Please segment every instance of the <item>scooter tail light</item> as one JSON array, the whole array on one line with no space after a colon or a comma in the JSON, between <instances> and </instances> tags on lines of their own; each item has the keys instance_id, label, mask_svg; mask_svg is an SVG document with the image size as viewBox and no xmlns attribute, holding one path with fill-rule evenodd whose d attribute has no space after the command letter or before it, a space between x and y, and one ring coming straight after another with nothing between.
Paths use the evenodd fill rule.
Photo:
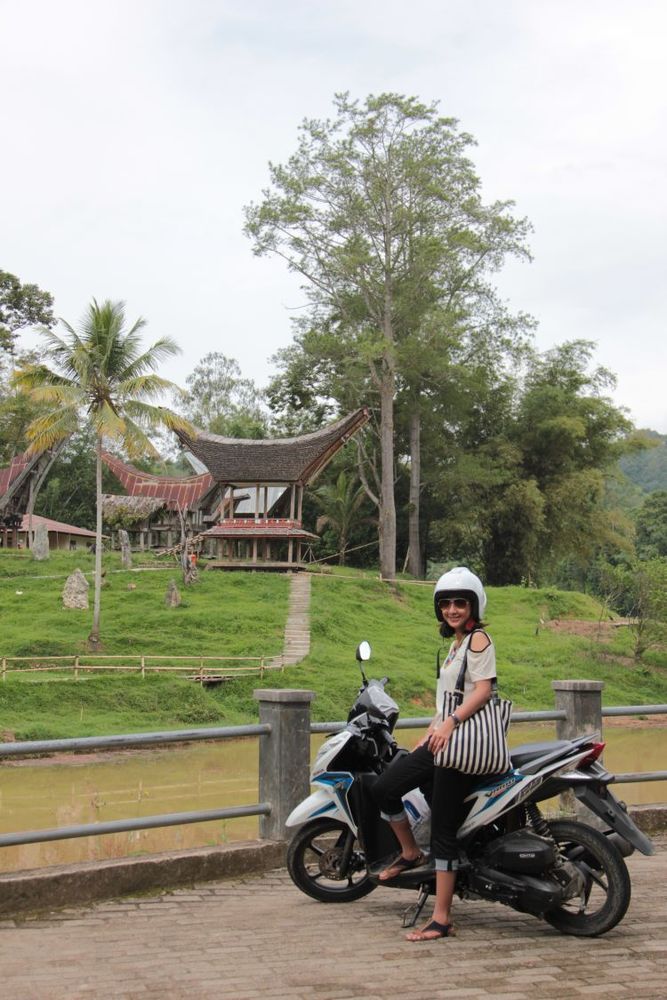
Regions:
<instances>
[{"instance_id":1,"label":"scooter tail light","mask_svg":"<svg viewBox=\"0 0 667 1000\"><path fill-rule=\"evenodd\" d=\"M601 755L606 745L606 742L597 742L592 744L590 752L580 761L579 767L594 763Z\"/></svg>"}]
</instances>

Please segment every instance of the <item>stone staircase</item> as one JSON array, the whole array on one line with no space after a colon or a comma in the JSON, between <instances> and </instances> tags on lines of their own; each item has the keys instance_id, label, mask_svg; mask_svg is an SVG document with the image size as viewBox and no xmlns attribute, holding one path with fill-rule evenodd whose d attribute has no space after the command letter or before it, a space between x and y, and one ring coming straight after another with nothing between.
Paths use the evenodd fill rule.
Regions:
<instances>
[{"instance_id":1,"label":"stone staircase","mask_svg":"<svg viewBox=\"0 0 667 1000\"><path fill-rule=\"evenodd\" d=\"M307 573L292 573L290 581L290 592L288 616L285 629L283 653L279 660L286 666L297 664L310 653L310 608L311 576Z\"/></svg>"}]
</instances>

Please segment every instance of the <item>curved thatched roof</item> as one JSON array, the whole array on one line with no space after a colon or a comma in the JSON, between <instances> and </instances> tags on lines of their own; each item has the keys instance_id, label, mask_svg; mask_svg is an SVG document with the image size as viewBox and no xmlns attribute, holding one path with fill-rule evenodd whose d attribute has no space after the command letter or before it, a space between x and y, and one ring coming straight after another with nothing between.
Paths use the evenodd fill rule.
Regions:
<instances>
[{"instance_id":1,"label":"curved thatched roof","mask_svg":"<svg viewBox=\"0 0 667 1000\"><path fill-rule=\"evenodd\" d=\"M241 439L227 438L202 431L192 438L183 431L175 431L181 441L208 469L217 482L235 485L261 483L287 484L311 482L349 438L369 420L369 412L365 407L316 432L292 438L276 439Z\"/></svg>"},{"instance_id":2,"label":"curved thatched roof","mask_svg":"<svg viewBox=\"0 0 667 1000\"><path fill-rule=\"evenodd\" d=\"M157 506L166 506L172 510L178 507L184 509L192 507L210 490L214 482L210 472L186 477L161 476L144 472L114 456L104 451L102 457L106 465L118 479L131 497L140 497L151 498L161 501Z\"/></svg>"},{"instance_id":3,"label":"curved thatched roof","mask_svg":"<svg viewBox=\"0 0 667 1000\"><path fill-rule=\"evenodd\" d=\"M27 508L29 501L31 486L39 482L48 471L51 465L66 443L65 439L49 449L31 454L27 451L17 455L13 458L9 466L0 469L0 515L23 514Z\"/></svg>"}]
</instances>

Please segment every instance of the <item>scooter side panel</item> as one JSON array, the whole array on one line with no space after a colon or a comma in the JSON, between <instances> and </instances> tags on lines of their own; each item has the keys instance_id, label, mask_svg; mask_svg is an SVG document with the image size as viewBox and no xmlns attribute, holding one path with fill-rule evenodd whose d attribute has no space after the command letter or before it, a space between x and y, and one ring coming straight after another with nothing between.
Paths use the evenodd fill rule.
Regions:
<instances>
[{"instance_id":1,"label":"scooter side panel","mask_svg":"<svg viewBox=\"0 0 667 1000\"><path fill-rule=\"evenodd\" d=\"M314 819L321 817L333 818L349 824L348 818L338 803L332 796L330 792L324 789L318 789L295 807L286 820L286 826L291 827L300 826Z\"/></svg>"}]
</instances>

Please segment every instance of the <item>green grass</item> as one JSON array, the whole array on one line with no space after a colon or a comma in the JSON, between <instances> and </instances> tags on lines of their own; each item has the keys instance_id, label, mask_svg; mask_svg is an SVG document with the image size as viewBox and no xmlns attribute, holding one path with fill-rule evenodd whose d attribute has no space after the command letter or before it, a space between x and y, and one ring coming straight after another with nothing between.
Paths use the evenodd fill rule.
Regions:
<instances>
[{"instance_id":1,"label":"green grass","mask_svg":"<svg viewBox=\"0 0 667 1000\"><path fill-rule=\"evenodd\" d=\"M344 719L360 679L354 651L362 637L374 647L368 675L390 677L390 689L406 716L428 715L434 704L435 657L439 642L432 607L432 586L400 581L394 585L382 584L373 572L335 571L312 575L311 654L301 664L271 675L270 685L314 689L313 716L319 720ZM232 655L274 655L281 651L288 596L288 578L280 574L202 572L197 586L182 591L184 599L180 609L166 609L163 593L176 570L119 573L115 555L105 557L108 584L103 591L102 636L105 653ZM510 587L489 589L488 624L497 647L500 688L523 710L553 706L552 679L591 678L605 681L605 704L667 702L667 657L664 651L652 653L641 666L631 662L631 639L627 629L617 629L610 644L546 627L550 619L580 619L597 622L601 611L595 600L578 593ZM219 724L228 725L257 719L257 706L251 692L260 685L258 677L246 677L206 690L188 680L153 676L95 677L91 679L49 681L36 674L10 678L0 686L0 730L10 730L20 738L55 737ZM92 569L92 556L62 553L42 564L0 552L0 655L48 656L84 652L92 614L62 609L60 597L65 576L78 564L86 573ZM160 562L147 556L145 562L156 567Z\"/></svg>"},{"instance_id":2,"label":"green grass","mask_svg":"<svg viewBox=\"0 0 667 1000\"><path fill-rule=\"evenodd\" d=\"M105 556L106 580L102 593L102 651L109 654L202 655L257 656L281 653L288 598L288 578L278 574L201 572L201 583L183 589L177 565L145 557L146 572L120 571L120 559L114 554ZM77 566L90 577L90 602L92 610L92 555L59 552L46 562L18 561L13 554L0 553L0 656L43 656L85 653L93 613L62 608L61 595L66 576ZM173 610L165 606L164 597L170 579L176 579L183 600L181 606Z\"/></svg>"}]
</instances>

